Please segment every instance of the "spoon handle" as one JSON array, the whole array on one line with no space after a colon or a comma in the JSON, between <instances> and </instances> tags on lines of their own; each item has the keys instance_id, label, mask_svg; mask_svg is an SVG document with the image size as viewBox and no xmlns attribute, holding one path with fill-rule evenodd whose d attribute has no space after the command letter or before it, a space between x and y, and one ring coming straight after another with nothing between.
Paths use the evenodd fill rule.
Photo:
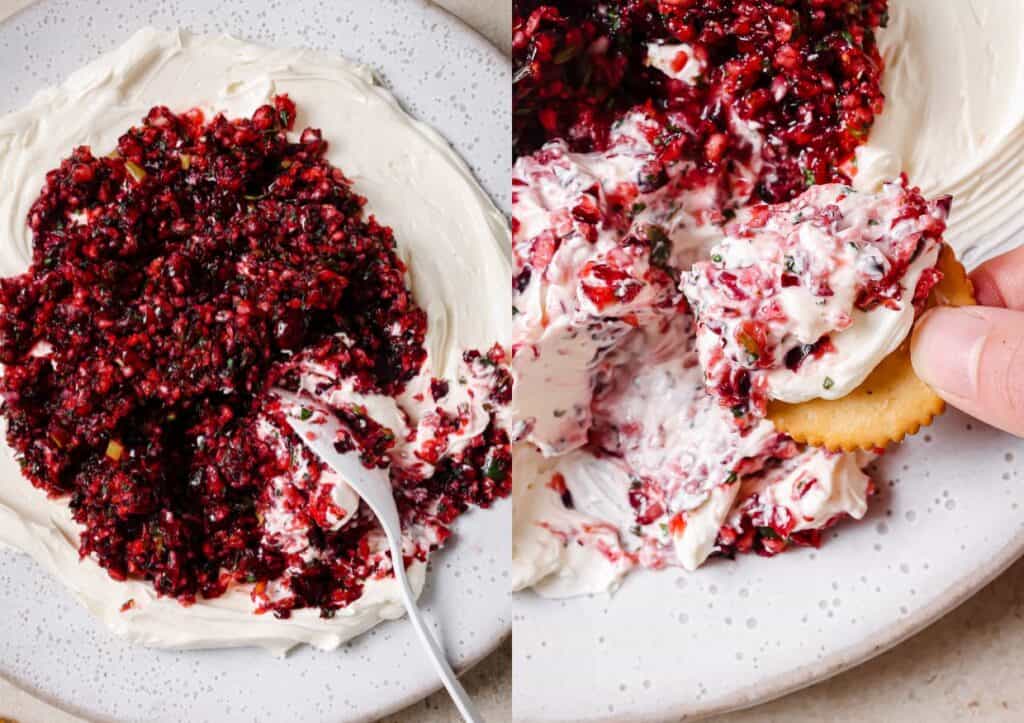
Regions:
<instances>
[{"instance_id":1,"label":"spoon handle","mask_svg":"<svg viewBox=\"0 0 1024 723\"><path fill-rule=\"evenodd\" d=\"M396 541L393 535L386 534L391 552L395 577L399 583L403 600L408 616L446 689L466 723L485 723L480 715L466 691L450 666L422 617L406 575L400 540Z\"/></svg>"}]
</instances>

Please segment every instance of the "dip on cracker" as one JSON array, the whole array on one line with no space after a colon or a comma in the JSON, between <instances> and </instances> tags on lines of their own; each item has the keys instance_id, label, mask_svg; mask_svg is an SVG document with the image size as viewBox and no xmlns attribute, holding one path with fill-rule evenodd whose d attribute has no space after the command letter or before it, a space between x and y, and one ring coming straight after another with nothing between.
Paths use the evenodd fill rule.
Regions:
<instances>
[{"instance_id":1,"label":"dip on cracker","mask_svg":"<svg viewBox=\"0 0 1024 723\"><path fill-rule=\"evenodd\" d=\"M844 398L864 383L874 369L903 343L943 272L937 269L950 203L948 196L930 201L903 180L886 183L878 193L861 193L844 184L815 185L788 204L754 206L728 228L726 238L711 250L710 258L694 265L682 285L697 320L698 351L709 391L730 409L741 427L767 415L770 401L800 404L815 399L835 400Z\"/></svg>"}]
</instances>

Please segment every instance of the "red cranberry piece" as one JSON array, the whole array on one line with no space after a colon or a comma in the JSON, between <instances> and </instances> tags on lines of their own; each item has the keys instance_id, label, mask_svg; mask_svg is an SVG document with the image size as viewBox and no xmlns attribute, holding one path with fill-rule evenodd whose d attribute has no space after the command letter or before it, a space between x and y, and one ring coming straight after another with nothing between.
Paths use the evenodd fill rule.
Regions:
<instances>
[{"instance_id":1,"label":"red cranberry piece","mask_svg":"<svg viewBox=\"0 0 1024 723\"><path fill-rule=\"evenodd\" d=\"M616 303L628 303L634 300L643 287L643 283L638 281L630 276L624 271L605 264L591 262L586 265L582 271L582 291L599 310Z\"/></svg>"},{"instance_id":2,"label":"red cranberry piece","mask_svg":"<svg viewBox=\"0 0 1024 723\"><path fill-rule=\"evenodd\" d=\"M431 380L431 393L434 400L438 401L447 396L449 392L449 383L445 380L436 378Z\"/></svg>"},{"instance_id":3,"label":"red cranberry piece","mask_svg":"<svg viewBox=\"0 0 1024 723\"><path fill-rule=\"evenodd\" d=\"M253 115L252 120L253 127L259 131L266 131L276 126L279 121L279 116L277 111L272 107L268 105L264 105L258 109Z\"/></svg>"},{"instance_id":4,"label":"red cranberry piece","mask_svg":"<svg viewBox=\"0 0 1024 723\"><path fill-rule=\"evenodd\" d=\"M286 95L277 95L274 100L274 106L278 113L281 125L287 130L291 130L294 126L296 115L296 107L293 101Z\"/></svg>"},{"instance_id":5,"label":"red cranberry piece","mask_svg":"<svg viewBox=\"0 0 1024 723\"><path fill-rule=\"evenodd\" d=\"M274 337L279 348L291 350L299 348L302 343L305 332L303 314L299 309L287 308L279 313L274 323Z\"/></svg>"},{"instance_id":6,"label":"red cranberry piece","mask_svg":"<svg viewBox=\"0 0 1024 723\"><path fill-rule=\"evenodd\" d=\"M78 164L74 166L72 173L72 178L75 183L82 184L90 182L94 179L95 175L92 166L85 164Z\"/></svg>"}]
</instances>

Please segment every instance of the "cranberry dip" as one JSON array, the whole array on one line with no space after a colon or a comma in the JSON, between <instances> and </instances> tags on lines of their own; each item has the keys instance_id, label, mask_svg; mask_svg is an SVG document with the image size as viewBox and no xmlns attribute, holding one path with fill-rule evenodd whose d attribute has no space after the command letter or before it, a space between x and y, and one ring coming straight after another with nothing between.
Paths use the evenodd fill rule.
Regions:
<instances>
[{"instance_id":1,"label":"cranberry dip","mask_svg":"<svg viewBox=\"0 0 1024 723\"><path fill-rule=\"evenodd\" d=\"M797 403L814 398L838 399L861 384L878 363L905 340L917 313L941 276L936 266L951 202L949 196L930 203L905 183L888 182L879 193L859 193L847 185L816 185L788 204L753 207L727 229L727 237L711 249L710 259L693 265L683 287L697 321L697 346L709 391L741 421L764 416L768 399Z\"/></svg>"},{"instance_id":2,"label":"cranberry dip","mask_svg":"<svg viewBox=\"0 0 1024 723\"><path fill-rule=\"evenodd\" d=\"M0 484L1 539L31 553L55 572L115 631L147 645L188 648L260 644L279 652L302 641L328 649L400 611L391 565L406 564L415 588L422 588L427 555L449 539L455 519L471 507L488 507L510 492L510 453L502 419L511 393L500 332L508 311L498 296L468 298L445 273L507 279L500 218L442 139L410 119L364 70L308 51L271 51L232 40L146 30L0 124L12 141L0 156L7 178L37 190L35 199L8 193L2 203L20 209L23 227L13 229L3 266L12 267L21 239L32 242L27 267L0 282L0 382L7 444L22 473ZM364 464L389 470L405 537L403 560L392 562L376 519L341 478L321 465L291 432L282 409L272 387L303 391L340 418L350 432L338 445L359 450ZM397 233L368 211L365 188L375 212L386 211L397 223ZM446 202L431 191L427 179L444 179ZM339 122L334 97L351 100ZM96 108L98 115L75 115L81 106ZM450 211L433 221L439 203Z\"/></svg>"},{"instance_id":3,"label":"cranberry dip","mask_svg":"<svg viewBox=\"0 0 1024 723\"><path fill-rule=\"evenodd\" d=\"M741 429L731 408L721 405L700 368L699 325L681 288L696 263L756 206L791 202L821 183L820 202L848 185L856 170L853 160L883 104L880 85L882 65L873 33L886 19L886 3L675 2L545 3L523 0L514 4L516 162L513 172L513 441L515 452L513 583L558 596L613 589L630 569L680 566L692 571L712 556L751 552L772 556L793 545L818 545L824 529L846 517L862 518L875 487L863 470L866 458L805 448L757 418Z\"/></svg>"},{"instance_id":4,"label":"cranberry dip","mask_svg":"<svg viewBox=\"0 0 1024 723\"><path fill-rule=\"evenodd\" d=\"M362 216L362 204L345 175L322 159L326 144L318 130L305 128L296 143L288 140L297 109L287 96L278 96L247 119L205 118L199 111L178 115L158 106L121 138L116 151L99 159L82 146L51 173L28 218L35 237L32 268L26 274L0 283L0 355L7 436L29 481L55 496L66 495L82 528L80 552L97 560L115 580L141 576L184 603L220 596L232 584L251 583L259 608L286 617L296 607L318 607L325 617L359 597L365 578L387 573L375 518L353 498L334 493L345 482L324 470L289 431L270 387L295 390L313 374L310 392L331 396L367 465L386 467L395 451L413 443L393 475L405 523L427 527L429 543L411 547L408 555L421 558L449 535L445 525L470 504L486 505L507 493L509 464L506 438L490 418L454 451L449 442L477 422L464 412L443 409L450 383L433 378L416 394L436 406L431 419L409 430L399 412L381 420L351 394L386 398L400 395L424 365L426 316L411 298L390 229ZM503 355L497 347L487 356L467 351L465 375L492 411L506 402L510 385L499 367Z\"/></svg>"}]
</instances>

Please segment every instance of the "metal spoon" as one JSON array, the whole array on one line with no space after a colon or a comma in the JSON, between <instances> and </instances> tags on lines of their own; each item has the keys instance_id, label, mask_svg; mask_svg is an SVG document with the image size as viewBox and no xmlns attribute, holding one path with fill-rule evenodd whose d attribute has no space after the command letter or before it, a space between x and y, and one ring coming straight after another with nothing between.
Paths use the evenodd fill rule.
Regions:
<instances>
[{"instance_id":1,"label":"metal spoon","mask_svg":"<svg viewBox=\"0 0 1024 723\"><path fill-rule=\"evenodd\" d=\"M297 435L312 452L344 479L376 515L385 534L391 555L395 577L399 584L406 612L440 678L466 723L484 723L482 719L424 622L408 581L403 560L400 523L388 472L379 468L369 469L362 464L358 451L340 453L333 447L342 425L335 415L318 411L319 405L287 391L275 388L274 393L281 399L294 405L293 413L286 414L288 422ZM306 419L299 416L304 408ZM312 415L307 414L310 409L315 410Z\"/></svg>"}]
</instances>

